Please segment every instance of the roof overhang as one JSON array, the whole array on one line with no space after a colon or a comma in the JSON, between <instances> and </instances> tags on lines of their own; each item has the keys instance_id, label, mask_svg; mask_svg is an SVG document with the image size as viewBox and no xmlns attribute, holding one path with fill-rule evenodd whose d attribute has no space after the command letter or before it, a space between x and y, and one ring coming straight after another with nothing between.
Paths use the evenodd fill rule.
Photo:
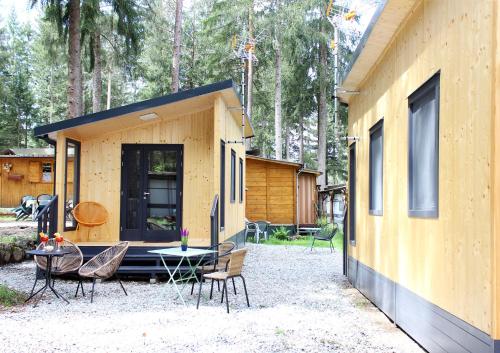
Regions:
<instances>
[{"instance_id":1,"label":"roof overhang","mask_svg":"<svg viewBox=\"0 0 500 353\"><path fill-rule=\"evenodd\" d=\"M216 97L221 95L226 104L230 113L237 122L242 123L242 106L239 94L232 80L227 80L176 93L91 114L46 125L35 127L34 132L35 136L41 138L54 138L58 131L65 131L76 137L84 138L106 133L120 129L133 128L146 123L138 118L153 112L160 117L169 117L180 116L212 107ZM245 113L245 129L244 133L246 138L253 137L254 133L250 118Z\"/></svg>"},{"instance_id":2,"label":"roof overhang","mask_svg":"<svg viewBox=\"0 0 500 353\"><path fill-rule=\"evenodd\" d=\"M316 170L305 168L303 168L303 164L296 162L289 161L285 160L279 160L267 158L264 157L247 154L246 157L248 159L254 160L266 163L270 163L274 164L290 166L295 168L296 170L300 170L301 172L302 173L318 175L321 175L322 173Z\"/></svg>"},{"instance_id":3,"label":"roof overhang","mask_svg":"<svg viewBox=\"0 0 500 353\"><path fill-rule=\"evenodd\" d=\"M342 102L348 103L353 95L358 94L365 80L373 68L379 61L383 55L385 50L389 45L396 34L401 25L411 13L415 6L420 0L382 0L378 6L373 16L356 49L345 73L341 78L339 87L336 94Z\"/></svg>"}]
</instances>

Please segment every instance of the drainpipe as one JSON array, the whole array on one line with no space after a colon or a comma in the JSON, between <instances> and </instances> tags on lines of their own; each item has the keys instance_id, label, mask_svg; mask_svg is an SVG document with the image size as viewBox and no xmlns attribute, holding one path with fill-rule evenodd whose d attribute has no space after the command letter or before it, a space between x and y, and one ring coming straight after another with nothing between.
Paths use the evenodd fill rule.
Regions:
<instances>
[{"instance_id":1,"label":"drainpipe","mask_svg":"<svg viewBox=\"0 0 500 353\"><path fill-rule=\"evenodd\" d=\"M302 164L296 175L296 211L297 235L299 229L300 223L299 219L300 215L299 196L299 176L303 171L303 164Z\"/></svg>"}]
</instances>

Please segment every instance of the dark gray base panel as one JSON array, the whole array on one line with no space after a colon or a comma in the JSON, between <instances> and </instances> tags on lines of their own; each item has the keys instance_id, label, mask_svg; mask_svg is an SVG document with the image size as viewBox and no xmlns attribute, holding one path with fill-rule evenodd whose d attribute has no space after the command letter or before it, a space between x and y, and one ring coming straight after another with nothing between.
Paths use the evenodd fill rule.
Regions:
<instances>
[{"instance_id":1,"label":"dark gray base panel","mask_svg":"<svg viewBox=\"0 0 500 353\"><path fill-rule=\"evenodd\" d=\"M237 248L240 248L244 246L244 240L245 230L242 230L237 233L231 236L231 237L225 240L230 241L231 241L235 243Z\"/></svg>"},{"instance_id":2,"label":"dark gray base panel","mask_svg":"<svg viewBox=\"0 0 500 353\"><path fill-rule=\"evenodd\" d=\"M355 287L401 328L430 353L500 353L500 340L495 341L487 334L428 301L351 257L348 257L348 279Z\"/></svg>"}]
</instances>

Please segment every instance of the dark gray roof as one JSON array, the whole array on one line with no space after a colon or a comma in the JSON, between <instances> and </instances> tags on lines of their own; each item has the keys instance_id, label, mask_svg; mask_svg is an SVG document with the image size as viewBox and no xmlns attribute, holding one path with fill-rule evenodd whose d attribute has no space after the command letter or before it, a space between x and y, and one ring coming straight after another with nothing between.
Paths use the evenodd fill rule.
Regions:
<instances>
[{"instance_id":1,"label":"dark gray roof","mask_svg":"<svg viewBox=\"0 0 500 353\"><path fill-rule=\"evenodd\" d=\"M233 88L238 98L240 98L237 87L232 80L226 80L179 92L119 107L114 108L107 110L53 123L41 126L35 127L34 131L34 135L38 137L46 136L49 133L95 122L116 117L125 114L144 110L163 105L169 104L226 89Z\"/></svg>"}]
</instances>

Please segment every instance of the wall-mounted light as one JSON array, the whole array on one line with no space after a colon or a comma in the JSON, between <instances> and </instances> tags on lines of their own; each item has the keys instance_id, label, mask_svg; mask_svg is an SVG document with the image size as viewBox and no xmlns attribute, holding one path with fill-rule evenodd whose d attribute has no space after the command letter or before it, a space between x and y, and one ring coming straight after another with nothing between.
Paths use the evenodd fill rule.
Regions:
<instances>
[{"instance_id":1,"label":"wall-mounted light","mask_svg":"<svg viewBox=\"0 0 500 353\"><path fill-rule=\"evenodd\" d=\"M360 137L358 136L345 136L347 137L343 137L342 140L347 141L353 141L355 142L360 140Z\"/></svg>"},{"instance_id":2,"label":"wall-mounted light","mask_svg":"<svg viewBox=\"0 0 500 353\"><path fill-rule=\"evenodd\" d=\"M158 115L155 113L150 113L142 115L138 118L144 121L148 121L158 118Z\"/></svg>"}]
</instances>

